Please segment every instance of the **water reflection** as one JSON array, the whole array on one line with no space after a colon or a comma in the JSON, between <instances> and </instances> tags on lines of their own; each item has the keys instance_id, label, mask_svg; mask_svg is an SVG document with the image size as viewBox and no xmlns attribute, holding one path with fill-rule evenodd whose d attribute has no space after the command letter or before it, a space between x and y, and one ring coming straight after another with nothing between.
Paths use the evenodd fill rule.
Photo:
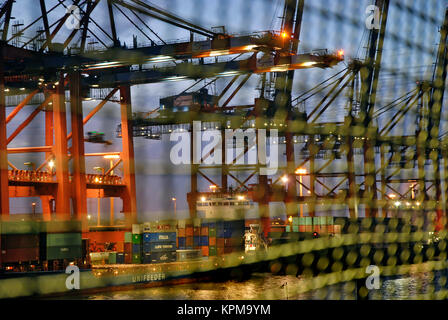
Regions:
<instances>
[{"instance_id":1,"label":"water reflection","mask_svg":"<svg viewBox=\"0 0 448 320\"><path fill-rule=\"evenodd\" d=\"M80 296L65 297L69 299L118 300L235 300L269 300L274 299L287 300L356 300L356 284L352 282L342 283L329 286L316 290L300 294L293 294L304 282L302 278L290 275L280 276L264 274L255 274L248 280L240 282L234 280L216 283L208 282L149 288L138 289L126 291L112 291L96 294ZM372 290L369 294L369 299L378 300L389 300L412 299L418 298L434 289L434 277L429 274L417 274L409 277L383 279L379 290Z\"/></svg>"}]
</instances>

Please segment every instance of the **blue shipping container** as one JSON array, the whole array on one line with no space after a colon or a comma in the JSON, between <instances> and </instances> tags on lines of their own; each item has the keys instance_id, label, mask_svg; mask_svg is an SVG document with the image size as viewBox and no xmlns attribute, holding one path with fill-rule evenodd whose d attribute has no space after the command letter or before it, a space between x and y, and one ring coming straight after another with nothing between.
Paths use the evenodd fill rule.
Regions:
<instances>
[{"instance_id":1,"label":"blue shipping container","mask_svg":"<svg viewBox=\"0 0 448 320\"><path fill-rule=\"evenodd\" d=\"M144 253L143 256L143 262L144 264L148 264L151 263L151 253Z\"/></svg>"},{"instance_id":2,"label":"blue shipping container","mask_svg":"<svg viewBox=\"0 0 448 320\"><path fill-rule=\"evenodd\" d=\"M151 243L151 253L154 252L158 252L175 251L176 249L176 242L163 242L159 243Z\"/></svg>"},{"instance_id":3,"label":"blue shipping container","mask_svg":"<svg viewBox=\"0 0 448 320\"><path fill-rule=\"evenodd\" d=\"M125 254L120 252L118 253L117 254L116 259L116 263L119 264L124 264L125 262Z\"/></svg>"},{"instance_id":4,"label":"blue shipping container","mask_svg":"<svg viewBox=\"0 0 448 320\"><path fill-rule=\"evenodd\" d=\"M151 252L151 243L147 242L146 242L144 243L143 244L143 252L146 253Z\"/></svg>"},{"instance_id":5,"label":"blue shipping container","mask_svg":"<svg viewBox=\"0 0 448 320\"><path fill-rule=\"evenodd\" d=\"M200 246L207 246L209 245L209 241L208 236L201 236L200 239Z\"/></svg>"},{"instance_id":6,"label":"blue shipping container","mask_svg":"<svg viewBox=\"0 0 448 320\"><path fill-rule=\"evenodd\" d=\"M143 238L144 240L144 242L175 242L176 240L176 232L163 232L159 233L145 233Z\"/></svg>"},{"instance_id":7,"label":"blue shipping container","mask_svg":"<svg viewBox=\"0 0 448 320\"><path fill-rule=\"evenodd\" d=\"M200 246L200 236L194 236L193 239L193 246L196 247Z\"/></svg>"},{"instance_id":8,"label":"blue shipping container","mask_svg":"<svg viewBox=\"0 0 448 320\"><path fill-rule=\"evenodd\" d=\"M178 245L179 249L185 249L186 243L186 238L184 237L178 237Z\"/></svg>"},{"instance_id":9,"label":"blue shipping container","mask_svg":"<svg viewBox=\"0 0 448 320\"><path fill-rule=\"evenodd\" d=\"M138 254L140 254L142 250L142 246L138 244L133 244L132 247L132 252Z\"/></svg>"}]
</instances>

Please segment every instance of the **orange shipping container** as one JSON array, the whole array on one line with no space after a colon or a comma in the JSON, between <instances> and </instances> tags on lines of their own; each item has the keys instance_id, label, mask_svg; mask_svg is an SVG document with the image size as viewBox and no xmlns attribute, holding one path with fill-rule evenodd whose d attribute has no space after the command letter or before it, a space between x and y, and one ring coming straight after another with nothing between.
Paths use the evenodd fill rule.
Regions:
<instances>
[{"instance_id":1,"label":"orange shipping container","mask_svg":"<svg viewBox=\"0 0 448 320\"><path fill-rule=\"evenodd\" d=\"M194 236L200 236L200 227L194 227L193 232L194 232Z\"/></svg>"},{"instance_id":2,"label":"orange shipping container","mask_svg":"<svg viewBox=\"0 0 448 320\"><path fill-rule=\"evenodd\" d=\"M306 232L306 226L304 225L300 225L299 228L299 232Z\"/></svg>"},{"instance_id":3,"label":"orange shipping container","mask_svg":"<svg viewBox=\"0 0 448 320\"><path fill-rule=\"evenodd\" d=\"M186 235L185 228L179 228L177 231L177 236L180 237L185 237Z\"/></svg>"},{"instance_id":4,"label":"orange shipping container","mask_svg":"<svg viewBox=\"0 0 448 320\"><path fill-rule=\"evenodd\" d=\"M207 236L209 235L209 231L208 227L201 227L201 236Z\"/></svg>"},{"instance_id":5,"label":"orange shipping container","mask_svg":"<svg viewBox=\"0 0 448 320\"><path fill-rule=\"evenodd\" d=\"M223 238L217 238L217 242L216 240L217 246L219 248L223 248L225 244L225 239Z\"/></svg>"},{"instance_id":6,"label":"orange shipping container","mask_svg":"<svg viewBox=\"0 0 448 320\"><path fill-rule=\"evenodd\" d=\"M217 255L223 255L224 253L224 247L217 247Z\"/></svg>"},{"instance_id":7,"label":"orange shipping container","mask_svg":"<svg viewBox=\"0 0 448 320\"><path fill-rule=\"evenodd\" d=\"M309 225L307 226L305 226L305 232L313 232L313 226Z\"/></svg>"},{"instance_id":8,"label":"orange shipping container","mask_svg":"<svg viewBox=\"0 0 448 320\"><path fill-rule=\"evenodd\" d=\"M191 236L187 236L186 239L186 246L189 247L193 247L193 237Z\"/></svg>"},{"instance_id":9,"label":"orange shipping container","mask_svg":"<svg viewBox=\"0 0 448 320\"><path fill-rule=\"evenodd\" d=\"M119 252L124 252L124 242L117 242L116 245L116 251Z\"/></svg>"},{"instance_id":10,"label":"orange shipping container","mask_svg":"<svg viewBox=\"0 0 448 320\"><path fill-rule=\"evenodd\" d=\"M216 237L209 237L209 246L216 246Z\"/></svg>"},{"instance_id":11,"label":"orange shipping container","mask_svg":"<svg viewBox=\"0 0 448 320\"><path fill-rule=\"evenodd\" d=\"M337 234L341 234L341 225L334 225L334 233Z\"/></svg>"},{"instance_id":12,"label":"orange shipping container","mask_svg":"<svg viewBox=\"0 0 448 320\"><path fill-rule=\"evenodd\" d=\"M314 225L313 228L313 232L321 233L321 230L319 225Z\"/></svg>"},{"instance_id":13,"label":"orange shipping container","mask_svg":"<svg viewBox=\"0 0 448 320\"><path fill-rule=\"evenodd\" d=\"M209 256L209 247L207 246L202 246L201 248L202 256Z\"/></svg>"},{"instance_id":14,"label":"orange shipping container","mask_svg":"<svg viewBox=\"0 0 448 320\"><path fill-rule=\"evenodd\" d=\"M184 230L186 231L185 234L186 237L192 237L194 233L193 228L192 226L186 226L188 227Z\"/></svg>"},{"instance_id":15,"label":"orange shipping container","mask_svg":"<svg viewBox=\"0 0 448 320\"><path fill-rule=\"evenodd\" d=\"M328 225L327 228L327 232L330 233L334 233L334 226L332 225Z\"/></svg>"}]
</instances>

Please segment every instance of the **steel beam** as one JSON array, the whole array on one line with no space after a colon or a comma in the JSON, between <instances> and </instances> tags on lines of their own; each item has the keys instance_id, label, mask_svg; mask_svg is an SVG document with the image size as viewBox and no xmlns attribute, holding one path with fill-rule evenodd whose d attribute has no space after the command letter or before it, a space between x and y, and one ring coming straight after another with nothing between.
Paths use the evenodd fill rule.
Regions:
<instances>
[{"instance_id":1,"label":"steel beam","mask_svg":"<svg viewBox=\"0 0 448 320\"><path fill-rule=\"evenodd\" d=\"M135 161L134 157L133 134L132 118L131 95L130 85L126 86L120 86L120 103L121 117L122 139L122 151L123 173L124 174L123 181L125 188L123 195L123 210L125 214L126 226L130 227L134 223L136 223L137 219L136 189L135 178Z\"/></svg>"},{"instance_id":2,"label":"steel beam","mask_svg":"<svg viewBox=\"0 0 448 320\"><path fill-rule=\"evenodd\" d=\"M7 144L7 138L6 134L7 130L6 125L6 112L5 97L4 88L5 90L4 81L3 66L3 62L0 58L0 215L1 219L7 219L9 216L9 196L7 191L8 189L8 167ZM0 43L0 47L2 46Z\"/></svg>"},{"instance_id":3,"label":"steel beam","mask_svg":"<svg viewBox=\"0 0 448 320\"><path fill-rule=\"evenodd\" d=\"M65 220L69 219L71 214L70 209L70 187L69 182L68 159L67 137L66 116L65 96L64 83L64 78L62 74L59 74L59 82L56 88L55 94L53 96L54 129L55 147L54 145L55 163L56 178L58 184L56 198L56 219Z\"/></svg>"},{"instance_id":4,"label":"steel beam","mask_svg":"<svg viewBox=\"0 0 448 320\"><path fill-rule=\"evenodd\" d=\"M72 185L73 207L76 218L82 222L82 226L83 232L88 231L86 185L86 176L84 152L84 130L81 90L80 71L74 71L69 75L70 93L70 107L71 117L72 139L71 153L72 163L72 172L73 176L72 181Z\"/></svg>"}]
</instances>

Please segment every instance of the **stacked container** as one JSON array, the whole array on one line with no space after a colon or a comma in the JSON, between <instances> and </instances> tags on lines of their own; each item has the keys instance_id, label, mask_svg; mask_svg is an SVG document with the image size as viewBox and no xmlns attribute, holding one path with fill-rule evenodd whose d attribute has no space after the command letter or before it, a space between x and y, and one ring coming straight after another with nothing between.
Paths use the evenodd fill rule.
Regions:
<instances>
[{"instance_id":1,"label":"stacked container","mask_svg":"<svg viewBox=\"0 0 448 320\"><path fill-rule=\"evenodd\" d=\"M61 260L67 259L68 260L74 260L82 258L82 242L81 223L74 221L63 221L59 222L46 222L41 224L40 243L40 255L42 261Z\"/></svg>"},{"instance_id":2,"label":"stacked container","mask_svg":"<svg viewBox=\"0 0 448 320\"><path fill-rule=\"evenodd\" d=\"M124 252L123 260L124 258L124 263L128 264L132 263L132 232L125 232L124 237ZM121 262L121 258L120 256L120 260Z\"/></svg>"},{"instance_id":3,"label":"stacked container","mask_svg":"<svg viewBox=\"0 0 448 320\"><path fill-rule=\"evenodd\" d=\"M188 219L186 220L180 220L178 221L177 230L177 248L182 249L180 250L193 249L194 247L194 224L192 219Z\"/></svg>"},{"instance_id":4,"label":"stacked container","mask_svg":"<svg viewBox=\"0 0 448 320\"><path fill-rule=\"evenodd\" d=\"M142 225L138 224L134 224L132 227L132 264L140 264L142 261L142 255L143 251L142 244Z\"/></svg>"},{"instance_id":5,"label":"stacked container","mask_svg":"<svg viewBox=\"0 0 448 320\"><path fill-rule=\"evenodd\" d=\"M1 247L0 262L8 264L9 263L15 263L35 261L39 260L39 232L38 225L34 222L3 222L1 225Z\"/></svg>"},{"instance_id":6,"label":"stacked container","mask_svg":"<svg viewBox=\"0 0 448 320\"><path fill-rule=\"evenodd\" d=\"M143 263L157 263L172 262L176 261L176 224L172 221L160 221L156 222L145 223L143 227Z\"/></svg>"}]
</instances>

